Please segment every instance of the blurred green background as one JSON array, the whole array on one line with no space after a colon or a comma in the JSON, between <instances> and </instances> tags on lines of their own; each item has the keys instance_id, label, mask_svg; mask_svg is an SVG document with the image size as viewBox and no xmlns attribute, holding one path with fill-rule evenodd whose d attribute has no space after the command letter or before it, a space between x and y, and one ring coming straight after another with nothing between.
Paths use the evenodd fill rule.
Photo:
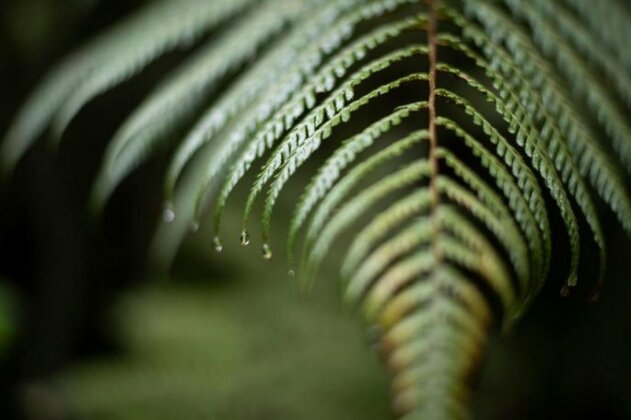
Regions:
<instances>
[{"instance_id":1,"label":"blurred green background","mask_svg":"<svg viewBox=\"0 0 631 420\"><path fill-rule=\"evenodd\" d=\"M216 256L204 228L187 239L169 275L147 269L146 257L152 233L158 224L161 205L159 174L165 159L157 158L124 182L100 220L91 219L84 205L103 148L119 123L164 73L178 61L177 52L152 66L143 75L88 105L70 128L58 153L43 142L28 155L12 178L3 178L0 194L0 419L390 419L387 376L371 348L370 333L350 310L340 305L334 267L326 268L312 294L301 293L295 281L288 278L282 257L264 263L257 249L243 249L237 245L236 212L224 230L235 234L234 240L226 239L225 252ZM589 303L590 278L584 278L578 292L566 299L559 298L559 280L553 278L522 323L507 337L492 336L475 395L474 412L478 419L631 419L631 247L615 224L604 217L611 257L607 283L598 302ZM0 6L0 130L3 134L17 108L38 79L59 58L120 17L143 5L140 0L4 0ZM278 221L286 219L289 206L277 213Z\"/></svg>"}]
</instances>

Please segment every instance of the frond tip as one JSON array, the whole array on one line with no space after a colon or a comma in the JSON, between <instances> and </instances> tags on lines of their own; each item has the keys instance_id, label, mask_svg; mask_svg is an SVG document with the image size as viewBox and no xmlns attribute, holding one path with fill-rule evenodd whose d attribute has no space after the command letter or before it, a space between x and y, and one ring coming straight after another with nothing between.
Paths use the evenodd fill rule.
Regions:
<instances>
[{"instance_id":1,"label":"frond tip","mask_svg":"<svg viewBox=\"0 0 631 420\"><path fill-rule=\"evenodd\" d=\"M581 250L594 245L599 252L599 282L603 281L606 253L596 198L608 205L626 231L631 234L631 203L624 173L631 171L631 126L626 116L631 110L631 55L624 46L631 32L631 13L614 1L561 0L188 0L176 3L164 0L158 2L92 43L58 67L29 100L8 133L0 151L3 166L10 169L49 125L59 136L85 103L135 74L168 50L193 43L204 44L142 103L119 130L107 151L93 197L101 206L125 175L153 155L175 130L193 125L176 149L165 180L165 222L155 238L161 264L168 262L191 226L196 231L210 205L214 208L213 248L224 249L218 233L230 196L260 162L244 208L241 245L252 242L247 227L258 211L257 202L263 196L261 222L263 258L272 258L271 229L275 207L299 172L315 172L296 203L286 243L291 274L299 274L304 285L311 286L328 254L342 252L341 273L344 300L356 306L379 333L379 349L392 376L393 406L405 418L466 419L471 382L484 349L488 330L497 325L509 328L524 312L542 287L554 261L553 224L558 222L568 257L555 262L567 271L567 280L557 286L567 291L578 283ZM587 241L581 235L584 225L591 234ZM214 103L213 92L222 91Z\"/></svg>"}]
</instances>

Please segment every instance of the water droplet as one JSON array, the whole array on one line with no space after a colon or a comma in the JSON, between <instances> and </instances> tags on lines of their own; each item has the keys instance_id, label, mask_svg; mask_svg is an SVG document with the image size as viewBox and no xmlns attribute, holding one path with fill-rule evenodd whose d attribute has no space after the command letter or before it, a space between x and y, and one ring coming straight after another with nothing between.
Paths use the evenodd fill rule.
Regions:
<instances>
[{"instance_id":1,"label":"water droplet","mask_svg":"<svg viewBox=\"0 0 631 420\"><path fill-rule=\"evenodd\" d=\"M240 242L242 246L246 246L249 245L250 241L249 234L248 235L247 231L242 231L240 238Z\"/></svg>"},{"instance_id":2,"label":"water droplet","mask_svg":"<svg viewBox=\"0 0 631 420\"><path fill-rule=\"evenodd\" d=\"M560 296L564 298L568 296L570 292L570 288L568 285L565 285L561 288L560 292Z\"/></svg>"},{"instance_id":3,"label":"water droplet","mask_svg":"<svg viewBox=\"0 0 631 420\"><path fill-rule=\"evenodd\" d=\"M166 204L163 210L162 217L163 221L166 223L172 223L175 219L175 213L171 204Z\"/></svg>"},{"instance_id":4,"label":"water droplet","mask_svg":"<svg viewBox=\"0 0 631 420\"><path fill-rule=\"evenodd\" d=\"M191 232L195 233L199 230L200 224L198 221L193 221L191 225Z\"/></svg>"},{"instance_id":5,"label":"water droplet","mask_svg":"<svg viewBox=\"0 0 631 420\"><path fill-rule=\"evenodd\" d=\"M222 251L223 247L221 242L218 236L215 236L213 239L214 248L217 253L223 252Z\"/></svg>"},{"instance_id":6,"label":"water droplet","mask_svg":"<svg viewBox=\"0 0 631 420\"><path fill-rule=\"evenodd\" d=\"M270 247L269 244L265 243L262 248L263 258L267 260L270 260L272 257L272 252Z\"/></svg>"},{"instance_id":7,"label":"water droplet","mask_svg":"<svg viewBox=\"0 0 631 420\"><path fill-rule=\"evenodd\" d=\"M289 269L287 273L288 276L292 278L295 277L296 274L294 270L293 269Z\"/></svg>"},{"instance_id":8,"label":"water droplet","mask_svg":"<svg viewBox=\"0 0 631 420\"><path fill-rule=\"evenodd\" d=\"M604 283L603 281L598 281L596 285L592 290L590 293L589 300L592 303L598 300L602 291L602 290Z\"/></svg>"}]
</instances>

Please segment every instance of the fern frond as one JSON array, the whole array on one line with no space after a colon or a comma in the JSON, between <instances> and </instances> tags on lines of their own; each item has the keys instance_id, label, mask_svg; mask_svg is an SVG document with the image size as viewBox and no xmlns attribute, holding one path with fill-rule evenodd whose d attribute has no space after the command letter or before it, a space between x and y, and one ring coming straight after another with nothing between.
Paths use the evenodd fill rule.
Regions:
<instances>
[{"instance_id":1,"label":"fern frond","mask_svg":"<svg viewBox=\"0 0 631 420\"><path fill-rule=\"evenodd\" d=\"M531 167L539 172L554 199L559 204L558 208L566 228L571 251L571 260L568 277L567 284L576 284L577 279L578 263L580 248L580 241L578 229L578 222L568 195L556 169L549 158L537 143L538 139L532 126L528 127L517 119L515 115L501 105L501 101L492 94L486 98L494 100L507 123L514 125L512 129L517 136L515 140L519 146L524 148L525 154L531 158ZM463 98L449 91L438 91L437 93L459 106L473 119L473 124L480 126L488 137L490 142L496 146L496 153L504 158L508 163L513 162L514 172L520 176L525 176L529 173L520 172L519 163L521 156L506 138L500 134L498 130L467 101ZM522 178L521 183L530 181ZM596 215L591 211L590 216ZM528 188L531 192L535 189Z\"/></svg>"},{"instance_id":2,"label":"fern frond","mask_svg":"<svg viewBox=\"0 0 631 420\"><path fill-rule=\"evenodd\" d=\"M214 208L213 231L216 251L222 249L218 234L228 200L259 160L261 164L243 207L242 245L250 242L248 227L259 198L264 198L260 215L263 256L271 259L271 226L275 209L288 184L326 153L294 206L286 244L290 270L299 273L305 286L312 285L323 262L340 241L347 244L340 266L345 301L358 306L368 322L378 327L380 352L391 371L394 406L404 418L468 418L469 382L484 349L488 330L496 324L509 328L541 289L553 265L568 264L564 292L578 283L581 249L596 247L600 255L598 281L603 280L606 254L596 199L604 201L631 235L631 203L624 169L631 171L631 125L625 116L631 109L631 56L625 47L631 33L629 11L613 1L477 0L187 0L183 4L161 1L99 39L61 66L29 101L2 145L2 162L11 167L50 123L59 135L86 102L136 73L167 50L190 44L217 27L218 33L161 84L123 124L109 147L95 188L96 200L103 203L123 177L153 154L176 129L189 129L176 149L164 182L167 217L173 223L161 226L153 249L162 264L168 264L191 225L195 231L208 207ZM553 263L556 241L568 247L568 259ZM231 81L216 101L206 104L223 81ZM585 225L594 241L585 241L580 233ZM558 218L563 241L552 234ZM229 28L218 24L234 20Z\"/></svg>"},{"instance_id":3,"label":"fern frond","mask_svg":"<svg viewBox=\"0 0 631 420\"><path fill-rule=\"evenodd\" d=\"M564 3L578 13L582 20L586 22L590 29L590 36L597 39L602 47L612 51L619 60L624 63L627 71L631 71L631 58L628 53L626 47L626 43L631 37L631 29L628 24L631 19L631 13L615 1L594 2L587 0L563 0Z\"/></svg>"},{"instance_id":4,"label":"fern frond","mask_svg":"<svg viewBox=\"0 0 631 420\"><path fill-rule=\"evenodd\" d=\"M396 142L391 146L375 154L361 163L355 166L325 196L315 212L307 229L305 236L305 243L302 248L307 249L316 239L318 234L322 229L324 224L338 205L341 203L366 176L388 162L401 154L401 144L407 145L406 138ZM427 140L429 132L425 131L419 131L410 135L410 141L414 141ZM299 226L295 226L294 235L298 233ZM290 249L290 262L292 259L292 254Z\"/></svg>"},{"instance_id":5,"label":"fern frond","mask_svg":"<svg viewBox=\"0 0 631 420\"><path fill-rule=\"evenodd\" d=\"M412 164L388 176L364 191L346 204L326 223L322 223L321 228L317 222L324 219L322 215L331 204L326 201L320 205L324 212L316 214L308 230L304 247L301 266L305 267L305 274L303 275L306 280L312 279L315 271L330 249L333 242L342 231L385 196L428 177L430 173L430 165L426 162ZM332 192L327 198L338 196L346 192L341 188Z\"/></svg>"},{"instance_id":6,"label":"fern frond","mask_svg":"<svg viewBox=\"0 0 631 420\"><path fill-rule=\"evenodd\" d=\"M167 198L171 198L177 181L185 165L198 150L224 128L238 113L243 119L256 116L253 121L265 118L285 101L301 80L302 72L309 73L322 59L324 53L335 48L350 36L349 26L342 16L359 3L355 0L330 2L321 11L293 29L279 45L262 57L257 65L245 73L219 101L205 113L184 140L175 155L167 173L165 190ZM218 162L223 163L240 147L239 141L235 140L226 143L220 152ZM246 124L241 124L235 129L242 130L247 127L246 133L251 130L252 121ZM302 56L303 65L296 66L295 61ZM244 136L231 135L233 140ZM288 71L296 76L286 77ZM308 48L308 52L300 53L304 48ZM209 172L211 176L217 169Z\"/></svg>"},{"instance_id":7,"label":"fern frond","mask_svg":"<svg viewBox=\"0 0 631 420\"><path fill-rule=\"evenodd\" d=\"M356 10L351 10L359 1L335 2L320 15L323 19L320 37L313 40L307 49L295 58L289 69L284 68L279 80L272 83L256 101L253 108L236 123L235 130L231 130L228 137L220 140L222 147L217 156L209 165L208 173L204 182L200 186L196 203L197 214L200 210L201 199L209 185L225 166L235 152L239 150L250 137L255 138L236 161L242 161L244 169L233 163L231 182L227 183L218 201L219 209L231 190L230 184L238 182L240 171L245 172L255 157L259 156L275 141L288 130L306 109L311 109L315 104L317 94L330 91L334 86L335 77L341 77L345 68L374 48L391 38L387 29L380 36L368 38L365 42L360 41L346 54L339 54L339 58L317 74L312 74L321 65L324 55L336 50L353 31L355 27L365 21L382 15L388 11L412 2L414 0L389 0L361 6ZM186 162L200 146L212 139L214 134L227 122L220 108L209 111L208 118L216 113L221 116L221 126L207 127L203 120L184 141L180 150L176 155L167 177L167 198L173 190L176 181ZM327 19L331 14L337 16L335 20ZM334 26L324 31L326 24ZM261 124L265 128L257 130Z\"/></svg>"},{"instance_id":8,"label":"fern frond","mask_svg":"<svg viewBox=\"0 0 631 420\"><path fill-rule=\"evenodd\" d=\"M287 253L290 265L293 260L294 243L301 228L318 201L323 198L339 178L342 171L354 162L358 154L371 146L382 135L386 133L405 119L419 115L413 112L427 108L427 102L420 102L402 106L386 117L373 124L361 133L345 141L322 166L306 188L295 210L290 223L287 245ZM415 143L427 138L427 131L421 131L394 143L387 148L353 169L354 176L349 173L345 180L340 181L340 185L345 184L347 190L352 187L355 182L365 176L367 172L375 169L380 164L401 154ZM264 235L269 235L269 224L263 226ZM271 213L271 208L268 203L264 212ZM320 217L315 219L324 219Z\"/></svg>"},{"instance_id":9,"label":"fern frond","mask_svg":"<svg viewBox=\"0 0 631 420\"><path fill-rule=\"evenodd\" d=\"M277 178L278 186L270 191L271 200L279 193L283 183L295 172L296 168L318 149L322 141L330 137L332 132L335 127L350 120L352 114L382 95L385 95L407 83L414 82L426 78L425 74L413 74L399 79L386 85L381 86L358 99L351 102L354 94L351 86L342 86L332 94L330 98L312 112L306 116L304 121L297 125L278 146L264 165L253 186L245 208L244 221L244 227L248 226L247 221L253 202L266 184L281 169ZM383 62L378 62L376 67L387 66L400 57L389 57ZM367 78L372 74L371 69L367 71L364 69ZM362 80L353 79L357 84ZM319 126L319 121L326 121Z\"/></svg>"},{"instance_id":10,"label":"fern frond","mask_svg":"<svg viewBox=\"0 0 631 420\"><path fill-rule=\"evenodd\" d=\"M456 182L448 178L438 178L436 184L437 188L444 196L460 206L465 208L490 230L501 242L509 253L511 262L515 266L521 287L526 290L530 278L527 249L525 241L517 226L505 205L490 187L485 183L469 168L446 149L440 148L436 152L436 157L444 162L446 167L450 167L463 183L469 186L477 196L470 194Z\"/></svg>"},{"instance_id":11,"label":"fern frond","mask_svg":"<svg viewBox=\"0 0 631 420\"><path fill-rule=\"evenodd\" d=\"M469 392L461 385L467 382L470 372L480 358L483 346L477 336L484 335L490 312L483 297L477 289L468 283L466 277L454 269L441 268L432 276L401 293L391 301L392 305L385 309L380 320L383 325L392 325L384 339L385 356L395 375L393 388L397 395L394 405L401 412L412 412L405 419L421 418L420 411L427 418L444 418L463 419L469 416L463 408ZM406 316L398 312L401 307L413 308L420 305L426 310ZM450 348L462 348L462 356L455 360L449 360ZM426 285L431 287L424 293L419 289ZM419 411L411 411L419 406L420 401L424 402ZM437 380L430 382L426 380L427 375ZM444 327L436 328L437 323Z\"/></svg>"},{"instance_id":12,"label":"fern frond","mask_svg":"<svg viewBox=\"0 0 631 420\"><path fill-rule=\"evenodd\" d=\"M353 88L377 73L384 70L394 63L414 55L417 51L424 50L425 46L416 46L400 51L396 51L365 66L357 72L356 76L334 90L326 101L313 110L297 125L293 126L295 119L303 115L303 102L309 95L299 96L298 102L290 101L270 122L267 130L257 134L248 148L237 158L219 195L216 206L215 227L218 228L221 222L221 213L231 192L250 167L255 158L264 153L266 149L271 148L276 140L286 133L284 141L277 148L266 164L266 168L260 175L246 206L245 222L253 201L264 185L280 166L284 158L288 158L304 142L311 143L319 141L327 129L320 126L332 127L339 124L349 117L351 112L355 111L374 99L407 82L411 82L423 76L421 75L411 76L391 85L386 85L355 102L348 104L353 98ZM344 60L345 66L335 65L314 76L315 80L327 80L327 76L340 73L339 77L344 75L344 68L352 66L353 62ZM380 39L387 40L387 37L377 35L376 41L372 36L366 41L374 44ZM200 201L206 188L202 188L199 193L196 209L200 210ZM344 58L352 59L357 54L354 48ZM310 91L318 92L320 90L317 85L305 87ZM310 101L313 108L315 102L306 100L307 108ZM335 121L324 121L335 117Z\"/></svg>"},{"instance_id":13,"label":"fern frond","mask_svg":"<svg viewBox=\"0 0 631 420\"><path fill-rule=\"evenodd\" d=\"M556 30L559 35L570 41L577 52L584 56L585 60L598 66L605 75L607 80L614 84L618 94L628 107L631 106L631 81L625 75L628 70L619 58L610 54L598 43L593 38L583 23L571 15L567 9L557 2L548 2L540 0L533 2L536 6L526 10L523 0L508 2L512 10L518 15L524 10L527 20L538 27L538 22L549 22L546 26L547 30Z\"/></svg>"},{"instance_id":14,"label":"fern frond","mask_svg":"<svg viewBox=\"0 0 631 420\"><path fill-rule=\"evenodd\" d=\"M99 37L74 55L52 72L39 89L27 102L8 134L1 153L4 167L10 170L29 147L54 119L54 131L58 138L67 125L84 104L94 97L136 74L148 64L167 51L191 44L204 33L250 5L256 0L239 0L228 2L214 2L210 4L204 0L185 0L177 3L167 0L161 0L128 19L113 30Z\"/></svg>"},{"instance_id":15,"label":"fern frond","mask_svg":"<svg viewBox=\"0 0 631 420\"><path fill-rule=\"evenodd\" d=\"M425 214L431 203L431 195L427 189L414 191L406 197L396 202L377 216L358 233L354 239L344 260L341 271L344 279L348 278L352 272L356 270L357 266L364 260L371 249L376 247L387 235L401 224L416 215ZM379 281L378 285L382 285Z\"/></svg>"},{"instance_id":16,"label":"fern frond","mask_svg":"<svg viewBox=\"0 0 631 420\"><path fill-rule=\"evenodd\" d=\"M168 131L172 130L204 101L226 75L234 72L247 60L253 57L259 49L304 11L302 2L289 1L282 4L268 2L253 10L220 38L212 41L180 68L157 89L127 120L115 135L106 153L103 165L95 186L95 200L98 207L102 205L118 182L130 172Z\"/></svg>"},{"instance_id":17,"label":"fern frond","mask_svg":"<svg viewBox=\"0 0 631 420\"><path fill-rule=\"evenodd\" d=\"M545 39L535 31L534 40L540 44L546 54L552 54L557 63L556 69L564 74L571 83L573 88L585 99L586 103L595 114L603 127L611 137L613 144L625 165L629 164L631 131L624 117L592 73L586 67L585 63L575 52L565 45L564 41L550 26L538 20L537 29L544 32L552 41ZM554 80L553 71L548 68L543 74L541 70L546 68L544 57L538 52L532 40L516 25L509 18L496 8L484 1L479 1L480 8L472 8L470 4L467 10L478 18L486 28L495 38L504 40L509 52L514 55L516 62L525 69L524 72L534 75L538 80L535 86L549 86ZM539 72L532 68L538 66ZM545 99L553 99L551 95ZM599 144L594 141L593 145Z\"/></svg>"},{"instance_id":18,"label":"fern frond","mask_svg":"<svg viewBox=\"0 0 631 420\"><path fill-rule=\"evenodd\" d=\"M487 150L476 140L454 122L444 117L437 117L437 125L450 130L468 146L474 155L480 158L482 166L487 169L495 180L498 187L503 192L508 204L520 226L530 250L532 261L533 280L540 286L542 279L546 277L549 264L548 258L551 252L551 241L549 235L549 228L547 215L544 207L544 201L540 190L535 189L530 199L519 186L503 163ZM520 171L529 169L526 167L521 167Z\"/></svg>"}]
</instances>

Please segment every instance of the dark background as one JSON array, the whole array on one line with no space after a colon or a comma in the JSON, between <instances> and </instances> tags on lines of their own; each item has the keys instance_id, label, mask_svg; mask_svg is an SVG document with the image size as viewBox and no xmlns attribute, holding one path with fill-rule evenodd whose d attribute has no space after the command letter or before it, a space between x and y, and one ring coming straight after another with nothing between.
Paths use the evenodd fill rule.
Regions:
<instances>
[{"instance_id":1,"label":"dark background","mask_svg":"<svg viewBox=\"0 0 631 420\"><path fill-rule=\"evenodd\" d=\"M122 119L178 58L175 53L149 68L144 74L88 105L70 127L58 152L41 141L0 185L0 418L46 419L191 418L249 419L388 419L387 380L369 346L358 321L338 305L334 280L309 297L301 296L285 277L282 260L267 266L265 283L260 277L262 263L257 250L244 252L234 247L219 258L211 253L207 238L188 239L169 278L148 272L145 255L160 214L160 182L155 181L164 162L158 157L125 180L99 221L90 216L84 204L104 146ZM559 280L552 279L530 311L509 337L493 337L474 401L477 419L631 419L631 247L612 217L605 217L604 226L609 244L610 261L607 282L597 303L589 303L590 281L585 277L577 292L564 299L558 296ZM139 7L143 2L116 0L3 0L0 11L0 134L4 132L24 98L54 62L120 17Z\"/></svg>"}]
</instances>

